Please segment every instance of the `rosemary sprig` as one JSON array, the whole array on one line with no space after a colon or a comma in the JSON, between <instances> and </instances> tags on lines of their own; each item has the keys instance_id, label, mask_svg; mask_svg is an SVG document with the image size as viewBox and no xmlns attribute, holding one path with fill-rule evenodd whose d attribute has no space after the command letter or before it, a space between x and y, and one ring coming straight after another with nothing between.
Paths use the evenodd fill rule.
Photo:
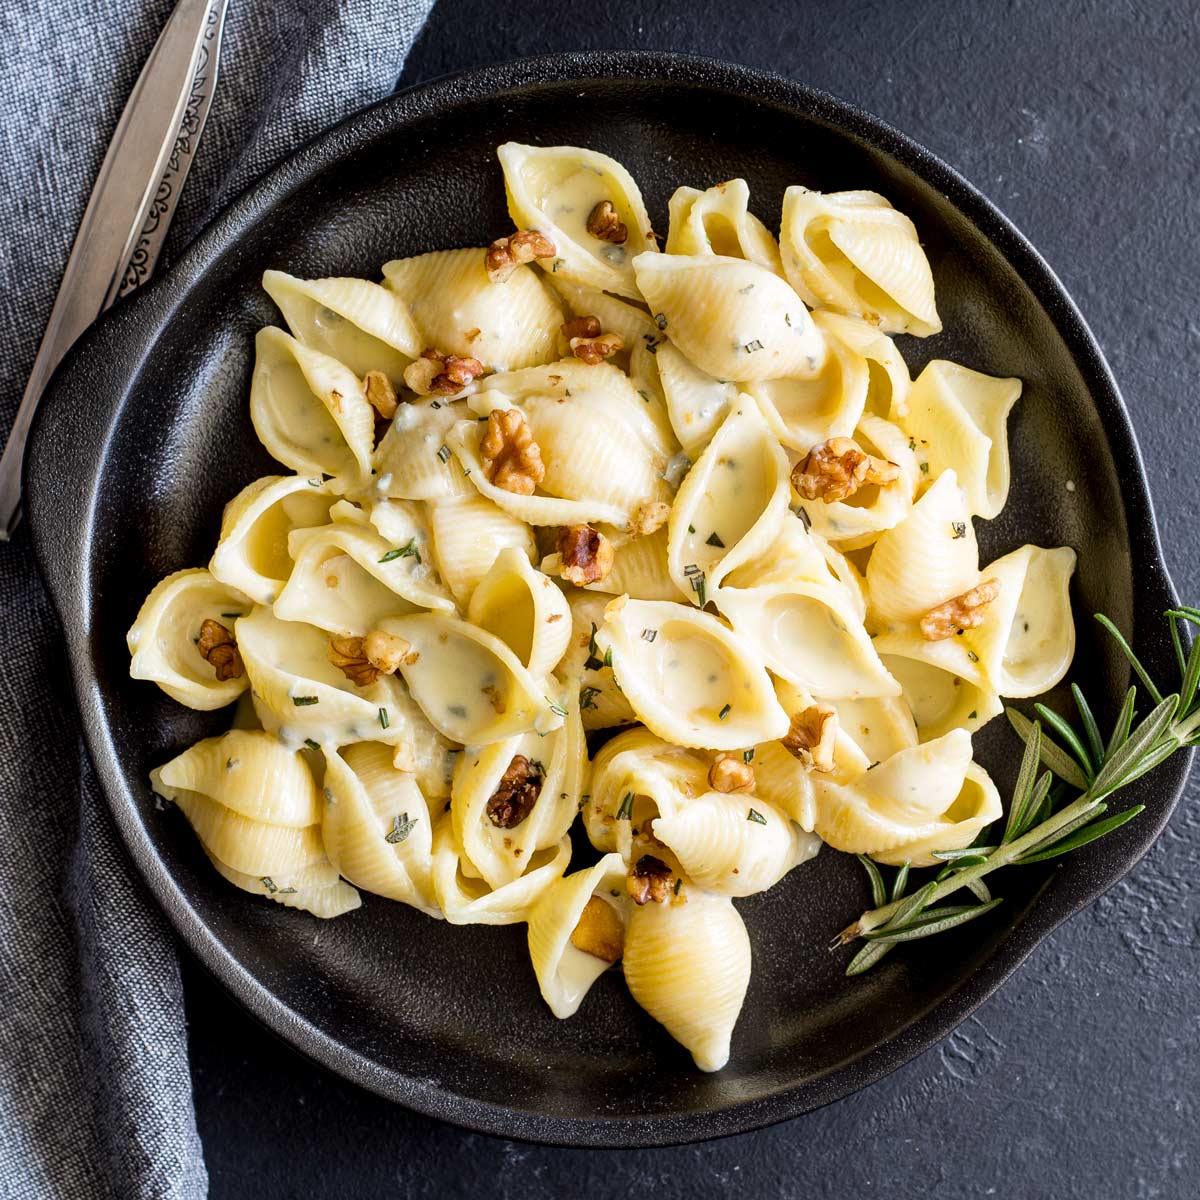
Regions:
<instances>
[{"instance_id":1,"label":"rosemary sprig","mask_svg":"<svg viewBox=\"0 0 1200 1200\"><path fill-rule=\"evenodd\" d=\"M1200 637L1196 638L1185 656L1181 631L1185 624L1200 626L1200 609L1182 606L1164 613L1180 672L1179 690L1164 697L1124 637L1106 616L1095 618L1116 640L1155 706L1135 723L1138 689L1130 686L1107 742L1103 739L1093 710L1077 684L1071 686L1079 727L1042 704L1035 704L1036 722L1010 708L1006 716L1026 746L1001 834L983 831L974 846L933 853L943 865L935 877L907 895L911 867L906 863L898 869L889 889L878 866L864 855L857 856L868 874L874 906L835 938L834 947L862 939L866 941L845 970L849 976L866 972L898 944L939 934L986 914L1003 901L992 896L983 878L1004 867L1041 863L1086 846L1135 818L1145 807L1139 804L1108 816L1108 799L1180 750L1200 744ZM948 905L938 903L965 887L979 900L976 904Z\"/></svg>"}]
</instances>

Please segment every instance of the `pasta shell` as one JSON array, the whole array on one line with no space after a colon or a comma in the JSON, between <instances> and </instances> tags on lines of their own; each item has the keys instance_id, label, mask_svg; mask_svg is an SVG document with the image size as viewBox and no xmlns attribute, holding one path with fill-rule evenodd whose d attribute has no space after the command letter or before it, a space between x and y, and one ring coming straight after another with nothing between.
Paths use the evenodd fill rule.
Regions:
<instances>
[{"instance_id":1,"label":"pasta shell","mask_svg":"<svg viewBox=\"0 0 1200 1200\"><path fill-rule=\"evenodd\" d=\"M953 469L943 472L899 524L881 534L873 549L866 573L872 619L883 625L918 619L932 608L972 587L978 579L978 547L965 493L959 486Z\"/></svg>"},{"instance_id":2,"label":"pasta shell","mask_svg":"<svg viewBox=\"0 0 1200 1200\"><path fill-rule=\"evenodd\" d=\"M531 267L519 267L503 282L491 282L486 271L483 247L433 252L384 264L385 285L407 305L424 344L448 354L475 358L492 371L512 370L548 362L556 355L556 339L562 316L559 306Z\"/></svg>"},{"instance_id":3,"label":"pasta shell","mask_svg":"<svg viewBox=\"0 0 1200 1200\"><path fill-rule=\"evenodd\" d=\"M613 546L613 562L608 574L601 581L586 585L584 590L609 595L627 594L635 599L680 601L684 597L672 579L668 567L668 530L665 524L653 533L637 538L623 540L618 532L603 528L599 531L608 537ZM561 574L561 556L557 552L542 560L541 571L556 577Z\"/></svg>"},{"instance_id":4,"label":"pasta shell","mask_svg":"<svg viewBox=\"0 0 1200 1200\"><path fill-rule=\"evenodd\" d=\"M563 717L507 645L495 636L464 621L443 614L421 613L383 621L380 627L407 640L412 648L400 668L412 695L432 725L446 737L463 744L484 745L531 731L547 733L561 725Z\"/></svg>"},{"instance_id":5,"label":"pasta shell","mask_svg":"<svg viewBox=\"0 0 1200 1200\"><path fill-rule=\"evenodd\" d=\"M753 644L726 628L717 618L689 606L667 602L618 600L609 605L605 622L595 637L601 651L612 648L613 671L637 716L661 738L680 745L730 750L785 735L789 719L777 702L767 673Z\"/></svg>"},{"instance_id":6,"label":"pasta shell","mask_svg":"<svg viewBox=\"0 0 1200 1200\"><path fill-rule=\"evenodd\" d=\"M659 378L672 428L686 455L693 460L698 457L737 399L739 389L732 382L715 379L698 368L670 342L661 342L655 354Z\"/></svg>"},{"instance_id":7,"label":"pasta shell","mask_svg":"<svg viewBox=\"0 0 1200 1200\"><path fill-rule=\"evenodd\" d=\"M540 679L551 672L565 653L571 632L570 610L563 594L546 575L535 569L521 551L509 546L498 554L490 570L473 592L468 611L469 621L498 637L511 649L533 678Z\"/></svg>"},{"instance_id":8,"label":"pasta shell","mask_svg":"<svg viewBox=\"0 0 1200 1200\"><path fill-rule=\"evenodd\" d=\"M173 699L190 708L205 711L222 707L237 699L249 683L245 676L218 681L215 670L196 648L204 620L212 619L230 629L237 618L252 607L248 596L218 581L204 568L192 568L175 572L159 582L145 600L126 638L131 657L130 677L154 682Z\"/></svg>"},{"instance_id":9,"label":"pasta shell","mask_svg":"<svg viewBox=\"0 0 1200 1200\"><path fill-rule=\"evenodd\" d=\"M853 740L868 762L881 762L901 750L916 746L919 740L913 716L902 696L864 699L837 699L828 701L836 711L841 732Z\"/></svg>"},{"instance_id":10,"label":"pasta shell","mask_svg":"<svg viewBox=\"0 0 1200 1200\"><path fill-rule=\"evenodd\" d=\"M374 282L353 278L300 279L280 271L267 270L261 284L279 308L293 335L307 346L335 358L360 377L374 369L382 372L398 385L402 383L404 369L424 349L420 335L407 309L394 293Z\"/></svg>"},{"instance_id":11,"label":"pasta shell","mask_svg":"<svg viewBox=\"0 0 1200 1200\"><path fill-rule=\"evenodd\" d=\"M469 416L466 404L434 397L429 399L416 399L400 405L384 436L375 450L373 460L375 475L373 490L375 494L397 499L430 500L475 492L461 466L446 450L448 433L456 422Z\"/></svg>"},{"instance_id":12,"label":"pasta shell","mask_svg":"<svg viewBox=\"0 0 1200 1200\"><path fill-rule=\"evenodd\" d=\"M659 817L652 822L653 834L673 853L689 880L702 889L726 896L747 896L770 888L794 867L817 854L820 840L799 830L795 824L756 794L740 795L709 792L681 806L673 815Z\"/></svg>"},{"instance_id":13,"label":"pasta shell","mask_svg":"<svg viewBox=\"0 0 1200 1200\"><path fill-rule=\"evenodd\" d=\"M435 559L440 574L461 607L466 607L480 581L485 577L500 553L511 547L530 560L536 552L534 535L523 522L472 490L469 494L429 503L428 512Z\"/></svg>"},{"instance_id":14,"label":"pasta shell","mask_svg":"<svg viewBox=\"0 0 1200 1200\"><path fill-rule=\"evenodd\" d=\"M323 840L329 859L338 872L359 888L412 906L431 916L440 917L432 885L432 825L426 800L412 775L393 768L391 747L377 742L363 742L348 747L342 752L325 749L325 803L322 825Z\"/></svg>"},{"instance_id":15,"label":"pasta shell","mask_svg":"<svg viewBox=\"0 0 1200 1200\"><path fill-rule=\"evenodd\" d=\"M336 634L361 637L387 617L412 611L417 607L453 612L455 603L439 581L430 562L428 537L422 525L410 517L407 540L395 546L368 526L344 522L293 532L288 543L296 565L274 605L275 616L287 621L304 621Z\"/></svg>"},{"instance_id":16,"label":"pasta shell","mask_svg":"<svg viewBox=\"0 0 1200 1200\"><path fill-rule=\"evenodd\" d=\"M632 909L626 933L623 973L634 1000L691 1053L697 1067L705 1071L717 1071L728 1062L733 1028L739 1015L749 980L751 952L744 924L728 898L708 894L696 888L686 888L686 904L650 904Z\"/></svg>"},{"instance_id":17,"label":"pasta shell","mask_svg":"<svg viewBox=\"0 0 1200 1200\"><path fill-rule=\"evenodd\" d=\"M331 919L361 907L362 901L358 891L340 879L328 861L320 860L297 873L277 878L266 876L260 877L237 871L217 858L206 846L202 846L211 863L220 875L242 891L267 898L285 907L306 911L320 919Z\"/></svg>"},{"instance_id":18,"label":"pasta shell","mask_svg":"<svg viewBox=\"0 0 1200 1200\"><path fill-rule=\"evenodd\" d=\"M728 573L767 549L775 539L786 518L789 492L787 457L771 435L756 404L742 396L681 484L669 518L668 563L671 577L685 596L694 591L697 604L704 605L698 584L714 590Z\"/></svg>"},{"instance_id":19,"label":"pasta shell","mask_svg":"<svg viewBox=\"0 0 1200 1200\"><path fill-rule=\"evenodd\" d=\"M374 434L374 415L358 377L334 358L306 346L277 328L270 327L260 330L256 338L256 359L250 397L251 418L257 436L272 456L296 472L316 477L328 473L330 490L338 492L359 486L369 474Z\"/></svg>"},{"instance_id":20,"label":"pasta shell","mask_svg":"<svg viewBox=\"0 0 1200 1200\"><path fill-rule=\"evenodd\" d=\"M883 634L875 639L875 648L887 669L900 685L904 702L912 712L921 742L939 738L957 728L975 732L1003 710L1000 697L968 655L974 652L959 644L964 640L956 637L948 642L930 643L918 632L904 631Z\"/></svg>"},{"instance_id":21,"label":"pasta shell","mask_svg":"<svg viewBox=\"0 0 1200 1200\"><path fill-rule=\"evenodd\" d=\"M538 147L511 142L499 146L497 153L504 174L509 212L517 228L538 230L550 239L557 253L548 269L572 281L633 299L640 299L630 262L641 252L658 249L639 189L629 172L614 159L595 151L566 146ZM593 209L605 200L613 206L618 220L626 226L627 240L617 245L589 234L587 227Z\"/></svg>"},{"instance_id":22,"label":"pasta shell","mask_svg":"<svg viewBox=\"0 0 1200 1200\"><path fill-rule=\"evenodd\" d=\"M898 422L907 414L908 397L912 384L907 365L894 340L876 326L862 319L828 311L818 311L813 314L814 323L822 332L831 346L836 343L863 360L868 368L869 377L864 408L864 413Z\"/></svg>"},{"instance_id":23,"label":"pasta shell","mask_svg":"<svg viewBox=\"0 0 1200 1200\"><path fill-rule=\"evenodd\" d=\"M866 319L888 333L902 332L924 337L939 332L942 326L936 309L932 273L912 222L876 192L820 193L795 185L785 191L780 241L786 277L808 305Z\"/></svg>"},{"instance_id":24,"label":"pasta shell","mask_svg":"<svg viewBox=\"0 0 1200 1200\"><path fill-rule=\"evenodd\" d=\"M159 769L158 778L166 788L203 794L224 807L247 818L293 828L303 828L320 822L320 794L310 771L299 753L287 749L274 737L264 732L234 730L220 736L201 740Z\"/></svg>"},{"instance_id":25,"label":"pasta shell","mask_svg":"<svg viewBox=\"0 0 1200 1200\"><path fill-rule=\"evenodd\" d=\"M800 299L786 281L761 266L739 259L708 255L683 256L654 254L641 255L633 261L638 285L652 313L660 314L667 337L700 369L716 379L739 381L815 376L820 370L826 356L824 341Z\"/></svg>"},{"instance_id":26,"label":"pasta shell","mask_svg":"<svg viewBox=\"0 0 1200 1200\"><path fill-rule=\"evenodd\" d=\"M954 470L965 491L970 511L988 520L997 516L1007 501L1010 479L1007 419L1022 390L1019 378L994 378L944 360L930 361L912 386L901 426L920 446L933 479L945 470Z\"/></svg>"},{"instance_id":27,"label":"pasta shell","mask_svg":"<svg viewBox=\"0 0 1200 1200\"><path fill-rule=\"evenodd\" d=\"M631 905L625 889L625 867L619 855L609 854L587 869L575 872L551 883L528 913L528 937L530 956L541 994L555 1016L563 1020L575 1014L591 986L610 965L608 959L582 950L574 944L573 937L584 910L594 898L612 908L623 928Z\"/></svg>"},{"instance_id":28,"label":"pasta shell","mask_svg":"<svg viewBox=\"0 0 1200 1200\"><path fill-rule=\"evenodd\" d=\"M782 277L782 262L778 244L765 225L748 211L749 188L745 180L738 178L721 183L704 191L686 187L677 188L669 203L669 228L665 253L673 255L712 255L742 259L755 263Z\"/></svg>"},{"instance_id":29,"label":"pasta shell","mask_svg":"<svg viewBox=\"0 0 1200 1200\"><path fill-rule=\"evenodd\" d=\"M443 800L450 796L452 775L461 749L433 727L406 689L397 687L393 690L389 707L389 729L397 730L393 745L392 762L397 769L412 774L419 788L428 801Z\"/></svg>"},{"instance_id":30,"label":"pasta shell","mask_svg":"<svg viewBox=\"0 0 1200 1200\"><path fill-rule=\"evenodd\" d=\"M637 718L617 684L611 665L611 659L596 643L596 634L604 619L604 611L611 597L568 587L565 592L571 612L572 622L571 640L556 673L561 680L577 689L584 728L588 730L607 728L633 722Z\"/></svg>"}]
</instances>

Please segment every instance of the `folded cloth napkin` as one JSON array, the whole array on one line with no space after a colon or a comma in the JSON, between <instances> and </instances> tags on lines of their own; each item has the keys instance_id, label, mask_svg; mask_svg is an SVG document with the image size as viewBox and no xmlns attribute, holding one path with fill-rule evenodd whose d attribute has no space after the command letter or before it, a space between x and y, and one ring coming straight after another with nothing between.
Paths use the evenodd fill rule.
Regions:
<instances>
[{"instance_id":1,"label":"folded cloth napkin","mask_svg":"<svg viewBox=\"0 0 1200 1200\"><path fill-rule=\"evenodd\" d=\"M194 1115L180 980L174 940L116 836L84 753L55 621L35 575L26 531L0 549L0 601L6 649L0 657L0 1136L0 1199L203 1197L207 1181ZM7 350L0 358L0 436L10 427L94 177L128 95L174 0L7 0L0 8L0 43L13 48L0 81L0 318ZM392 88L433 0L231 0L222 50L219 87L167 249L168 260L223 203L299 143Z\"/></svg>"}]
</instances>

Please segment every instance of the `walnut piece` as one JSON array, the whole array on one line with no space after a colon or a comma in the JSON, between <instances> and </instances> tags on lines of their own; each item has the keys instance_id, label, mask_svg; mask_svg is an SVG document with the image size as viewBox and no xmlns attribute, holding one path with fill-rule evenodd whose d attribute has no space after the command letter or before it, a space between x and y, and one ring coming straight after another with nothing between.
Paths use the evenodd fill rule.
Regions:
<instances>
[{"instance_id":1,"label":"walnut piece","mask_svg":"<svg viewBox=\"0 0 1200 1200\"><path fill-rule=\"evenodd\" d=\"M609 540L588 524L564 527L560 530L557 541L557 548L561 562L559 574L564 579L578 586L599 582L606 578L612 567L614 559L614 550Z\"/></svg>"},{"instance_id":2,"label":"walnut piece","mask_svg":"<svg viewBox=\"0 0 1200 1200\"><path fill-rule=\"evenodd\" d=\"M898 478L900 470L896 464L868 455L851 438L837 437L814 446L809 454L792 469L791 485L808 500L820 499L827 503L844 500L866 485L884 485Z\"/></svg>"},{"instance_id":3,"label":"walnut piece","mask_svg":"<svg viewBox=\"0 0 1200 1200\"><path fill-rule=\"evenodd\" d=\"M545 476L545 468L541 458L540 449L521 411L514 409L494 410L488 415L487 428L480 444L480 452L486 476L495 486L518 495L530 495Z\"/></svg>"},{"instance_id":4,"label":"walnut piece","mask_svg":"<svg viewBox=\"0 0 1200 1200\"><path fill-rule=\"evenodd\" d=\"M639 505L633 512L628 527L628 533L634 538L646 536L655 532L668 522L672 506L663 501L651 501Z\"/></svg>"},{"instance_id":5,"label":"walnut piece","mask_svg":"<svg viewBox=\"0 0 1200 1200\"><path fill-rule=\"evenodd\" d=\"M543 234L534 230L521 230L509 236L496 239L488 248L485 255L485 265L490 281L497 283L506 281L519 266L537 259L552 258L557 252L553 242Z\"/></svg>"},{"instance_id":6,"label":"walnut piece","mask_svg":"<svg viewBox=\"0 0 1200 1200\"><path fill-rule=\"evenodd\" d=\"M717 756L710 768L708 775L709 784L716 791L723 793L738 793L753 792L755 785L755 772L751 763L746 761L740 752L736 754L722 753Z\"/></svg>"},{"instance_id":7,"label":"walnut piece","mask_svg":"<svg viewBox=\"0 0 1200 1200\"><path fill-rule=\"evenodd\" d=\"M626 225L620 221L614 205L607 199L595 205L588 217L586 226L588 233L601 240L618 245L624 244L628 239L628 231Z\"/></svg>"},{"instance_id":8,"label":"walnut piece","mask_svg":"<svg viewBox=\"0 0 1200 1200\"><path fill-rule=\"evenodd\" d=\"M603 332L599 319L593 315L581 315L561 325L560 330L563 336L569 341L575 338L596 338Z\"/></svg>"},{"instance_id":9,"label":"walnut piece","mask_svg":"<svg viewBox=\"0 0 1200 1200\"><path fill-rule=\"evenodd\" d=\"M592 896L587 902L570 937L570 941L575 947L608 963L616 962L623 954L624 929L621 919L614 906L598 896Z\"/></svg>"},{"instance_id":10,"label":"walnut piece","mask_svg":"<svg viewBox=\"0 0 1200 1200\"><path fill-rule=\"evenodd\" d=\"M789 732L781 741L785 749L806 766L815 771L828 772L834 768L834 753L838 724L835 710L827 705L815 704L791 716Z\"/></svg>"},{"instance_id":11,"label":"walnut piece","mask_svg":"<svg viewBox=\"0 0 1200 1200\"><path fill-rule=\"evenodd\" d=\"M422 351L421 356L404 370L404 384L419 395L453 395L465 391L484 370L483 364L478 359L445 354L435 348L430 347Z\"/></svg>"},{"instance_id":12,"label":"walnut piece","mask_svg":"<svg viewBox=\"0 0 1200 1200\"><path fill-rule=\"evenodd\" d=\"M215 620L205 619L202 623L197 644L197 649L206 662L213 667L218 683L240 678L245 674L244 664L234 637L230 630Z\"/></svg>"},{"instance_id":13,"label":"walnut piece","mask_svg":"<svg viewBox=\"0 0 1200 1200\"><path fill-rule=\"evenodd\" d=\"M330 640L328 655L330 662L339 669L358 687L367 687L375 683L382 674L394 674L401 664L411 660L411 643L401 637L379 630L372 630L364 637L337 637Z\"/></svg>"},{"instance_id":14,"label":"walnut piece","mask_svg":"<svg viewBox=\"0 0 1200 1200\"><path fill-rule=\"evenodd\" d=\"M624 344L620 336L612 332L595 337L572 337L569 343L572 355L578 360L588 365L598 365L623 349Z\"/></svg>"},{"instance_id":15,"label":"walnut piece","mask_svg":"<svg viewBox=\"0 0 1200 1200\"><path fill-rule=\"evenodd\" d=\"M491 823L498 828L511 829L522 823L529 815L540 794L544 781L544 776L539 764L535 764L523 755L518 754L513 757L500 780L498 786L486 804L486 813Z\"/></svg>"},{"instance_id":16,"label":"walnut piece","mask_svg":"<svg viewBox=\"0 0 1200 1200\"><path fill-rule=\"evenodd\" d=\"M639 857L627 879L627 891L637 905L642 906L649 902L664 903L671 898L675 880L674 874L670 867L662 860L652 855L646 854Z\"/></svg>"},{"instance_id":17,"label":"walnut piece","mask_svg":"<svg viewBox=\"0 0 1200 1200\"><path fill-rule=\"evenodd\" d=\"M921 618L920 626L923 637L931 641L943 640L967 630L980 626L986 618L985 608L998 597L1000 590L999 580L992 578L980 583L963 593L931 609Z\"/></svg>"},{"instance_id":18,"label":"walnut piece","mask_svg":"<svg viewBox=\"0 0 1200 1200\"><path fill-rule=\"evenodd\" d=\"M370 370L365 375L363 380L366 397L379 418L390 421L394 417L398 407L398 397L391 380L382 371Z\"/></svg>"}]
</instances>

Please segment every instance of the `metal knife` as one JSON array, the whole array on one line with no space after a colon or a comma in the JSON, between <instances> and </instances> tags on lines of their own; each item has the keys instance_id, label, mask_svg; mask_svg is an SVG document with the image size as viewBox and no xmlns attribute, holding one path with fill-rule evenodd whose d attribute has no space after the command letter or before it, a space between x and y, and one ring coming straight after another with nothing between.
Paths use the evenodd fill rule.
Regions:
<instances>
[{"instance_id":1,"label":"metal knife","mask_svg":"<svg viewBox=\"0 0 1200 1200\"><path fill-rule=\"evenodd\" d=\"M21 517L21 469L31 420L50 375L79 335L120 295L125 295L146 280L153 269L195 152L215 89L221 36L228 0L179 0L140 74L116 128L80 224L54 305L0 463L0 540L8 540Z\"/></svg>"}]
</instances>

